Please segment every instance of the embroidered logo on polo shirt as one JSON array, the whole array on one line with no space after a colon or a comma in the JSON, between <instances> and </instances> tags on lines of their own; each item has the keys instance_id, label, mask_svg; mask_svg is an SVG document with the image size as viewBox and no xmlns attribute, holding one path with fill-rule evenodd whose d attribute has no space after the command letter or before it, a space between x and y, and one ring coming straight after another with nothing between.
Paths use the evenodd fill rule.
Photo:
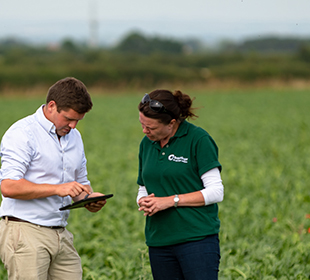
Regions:
<instances>
[{"instance_id":1,"label":"embroidered logo on polo shirt","mask_svg":"<svg viewBox=\"0 0 310 280\"><path fill-rule=\"evenodd\" d=\"M168 156L168 160L171 161L177 162L188 163L188 158L185 158L181 156L182 157L178 157L173 154L172 154Z\"/></svg>"}]
</instances>

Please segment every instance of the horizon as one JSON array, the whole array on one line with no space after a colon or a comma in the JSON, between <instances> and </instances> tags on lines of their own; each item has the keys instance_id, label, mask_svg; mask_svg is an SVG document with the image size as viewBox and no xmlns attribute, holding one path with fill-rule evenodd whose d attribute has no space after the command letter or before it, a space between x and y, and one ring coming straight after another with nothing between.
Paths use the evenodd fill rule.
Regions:
<instances>
[{"instance_id":1,"label":"horizon","mask_svg":"<svg viewBox=\"0 0 310 280\"><path fill-rule=\"evenodd\" d=\"M65 39L69 38L75 41L92 42L99 45L115 45L128 34L134 31L138 31L147 36L156 36L180 39L197 39L207 44L214 44L224 40L241 41L250 38L257 38L269 36L286 37L309 37L310 33L309 0L298 0L298 4L293 0L262 0L258 1L250 0L224 0L220 1L208 0L195 0L190 2L182 0L147 2L143 0L117 0L107 3L96 0L55 0L51 2L32 0L27 0L27 10L16 0L12 0L1 3L0 10L0 40L4 38L16 38L35 43L56 43Z\"/></svg>"},{"instance_id":2,"label":"horizon","mask_svg":"<svg viewBox=\"0 0 310 280\"><path fill-rule=\"evenodd\" d=\"M251 23L251 32L244 30L243 25L239 25L235 24L232 29L238 30L233 33L228 30L218 30L211 32L204 32L202 29L195 32L190 32L191 27L196 23L187 24L188 31L182 29L182 33L172 27L166 28L164 32L158 32L154 26L156 23L142 24L148 28L145 29L133 26L126 29L126 24L123 25L112 21L104 21L98 24L98 29L102 31L98 35L96 44L99 46L107 46L112 47L118 44L124 38L133 32L137 32L147 37L153 37L168 38L181 41L193 40L197 40L206 45L213 46L219 44L224 41L229 41L239 43L244 41L271 37L280 38L287 38L306 39L310 38L310 33L307 28L299 28L299 33L291 31L273 32L265 28L264 25L257 23ZM52 21L41 22L40 28L51 31L44 34L37 34L35 31L29 32L25 35L20 35L13 32L0 36L0 42L9 39L15 39L30 44L57 44L65 40L70 40L81 43L89 43L91 39L90 32L90 28L89 24L77 21L66 22L66 31L62 33L61 28L65 23L61 21L56 22ZM292 24L286 23L292 30L295 28ZM166 22L161 22L157 24L163 26L167 24ZM107 25L109 25L109 30L101 30ZM308 23L298 25L307 27ZM284 25L281 23L274 23L274 25Z\"/></svg>"}]
</instances>

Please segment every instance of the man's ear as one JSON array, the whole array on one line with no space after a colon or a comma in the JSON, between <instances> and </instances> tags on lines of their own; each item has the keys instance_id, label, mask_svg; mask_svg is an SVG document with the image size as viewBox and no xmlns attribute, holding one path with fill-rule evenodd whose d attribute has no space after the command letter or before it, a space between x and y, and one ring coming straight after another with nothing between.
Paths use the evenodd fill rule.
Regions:
<instances>
[{"instance_id":1,"label":"man's ear","mask_svg":"<svg viewBox=\"0 0 310 280\"><path fill-rule=\"evenodd\" d=\"M52 100L46 105L46 109L47 109L49 113L51 113L55 110L57 110L57 106L55 101L53 100Z\"/></svg>"},{"instance_id":2,"label":"man's ear","mask_svg":"<svg viewBox=\"0 0 310 280\"><path fill-rule=\"evenodd\" d=\"M53 120L53 116L57 110L57 106L55 102L56 101L51 101L43 107L43 112L46 118L51 121Z\"/></svg>"}]
</instances>

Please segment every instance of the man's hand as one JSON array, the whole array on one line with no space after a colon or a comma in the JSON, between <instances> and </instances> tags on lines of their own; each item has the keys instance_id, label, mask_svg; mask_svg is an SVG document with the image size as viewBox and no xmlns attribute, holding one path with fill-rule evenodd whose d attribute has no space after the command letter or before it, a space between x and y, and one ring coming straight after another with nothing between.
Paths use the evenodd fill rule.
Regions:
<instances>
[{"instance_id":1,"label":"man's hand","mask_svg":"<svg viewBox=\"0 0 310 280\"><path fill-rule=\"evenodd\" d=\"M85 206L86 209L91 212L97 212L106 204L106 200L103 200L101 201L90 203L86 205ZM91 194L87 197L89 198L99 196L103 196L104 194L97 192L95 192Z\"/></svg>"},{"instance_id":2,"label":"man's hand","mask_svg":"<svg viewBox=\"0 0 310 280\"><path fill-rule=\"evenodd\" d=\"M72 182L66 183L65 183L58 185L57 191L57 195L63 197L70 195L73 199L74 198L78 196L82 193L85 192L88 194L92 193L91 192L90 186L86 185L83 185L75 181Z\"/></svg>"}]
</instances>

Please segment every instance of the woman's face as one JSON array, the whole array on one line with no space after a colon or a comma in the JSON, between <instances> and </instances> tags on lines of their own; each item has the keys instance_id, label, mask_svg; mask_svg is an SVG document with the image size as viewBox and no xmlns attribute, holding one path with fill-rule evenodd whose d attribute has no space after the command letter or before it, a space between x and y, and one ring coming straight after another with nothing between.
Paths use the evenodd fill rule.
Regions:
<instances>
[{"instance_id":1,"label":"woman's face","mask_svg":"<svg viewBox=\"0 0 310 280\"><path fill-rule=\"evenodd\" d=\"M165 139L170 138L170 136L173 130L173 126L172 123L171 123L167 125L160 122L156 119L149 118L145 116L142 112L139 112L139 120L142 126L143 132L151 141L161 141ZM174 119L172 122L175 121Z\"/></svg>"}]
</instances>

